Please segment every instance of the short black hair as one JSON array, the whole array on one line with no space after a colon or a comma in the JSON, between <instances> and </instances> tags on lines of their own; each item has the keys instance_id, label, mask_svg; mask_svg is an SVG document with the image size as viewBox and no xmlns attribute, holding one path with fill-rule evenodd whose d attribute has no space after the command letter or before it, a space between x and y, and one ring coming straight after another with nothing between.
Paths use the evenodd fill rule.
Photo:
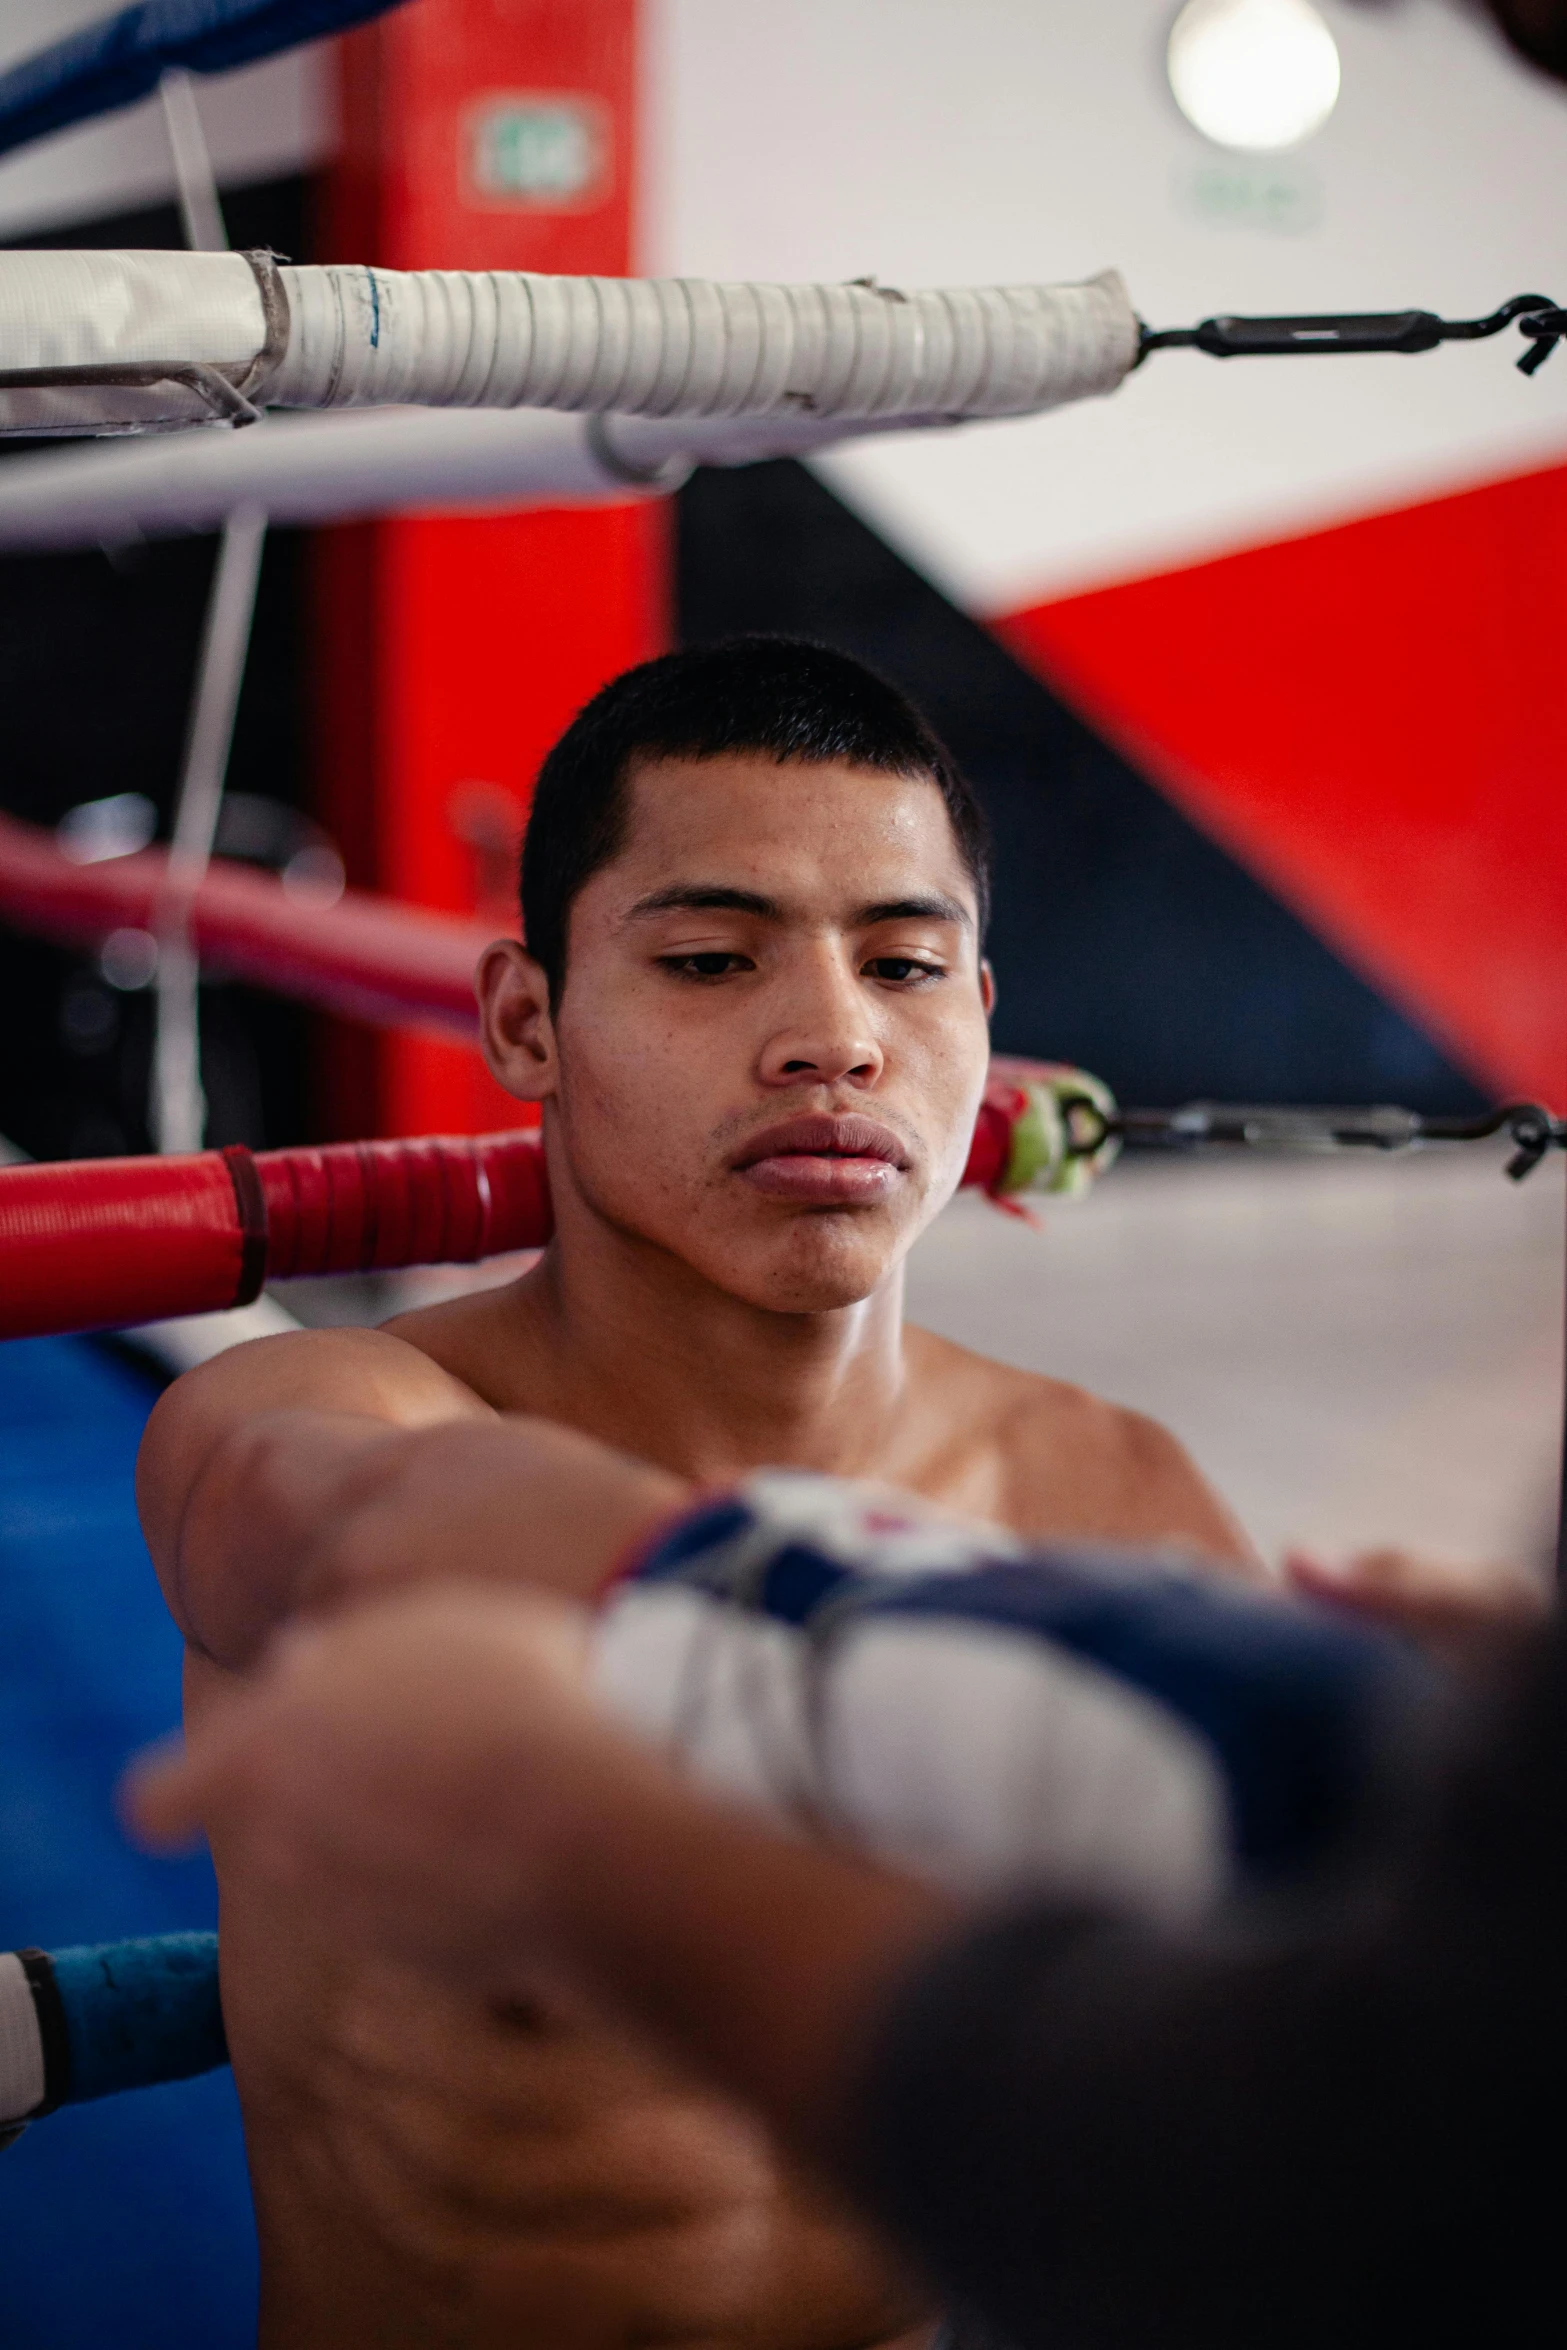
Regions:
<instances>
[{"instance_id":1,"label":"short black hair","mask_svg":"<svg viewBox=\"0 0 1567 2350\"><path fill-rule=\"evenodd\" d=\"M522 848L521 901L526 947L548 976L552 1005L563 990L570 908L589 879L616 856L624 840L628 780L638 760L709 759L736 753L761 753L784 763L847 762L893 775L931 779L943 797L959 852L976 890L981 938L988 918L990 847L985 813L950 754L910 699L863 663L828 647L787 637L751 635L674 652L633 667L611 681L578 712L541 767Z\"/></svg>"}]
</instances>

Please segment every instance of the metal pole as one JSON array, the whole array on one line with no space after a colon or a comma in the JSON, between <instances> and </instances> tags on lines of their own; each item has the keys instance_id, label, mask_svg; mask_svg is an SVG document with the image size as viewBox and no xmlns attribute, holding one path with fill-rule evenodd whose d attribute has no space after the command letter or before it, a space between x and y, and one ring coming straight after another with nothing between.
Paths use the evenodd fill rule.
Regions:
<instances>
[{"instance_id":1,"label":"metal pole","mask_svg":"<svg viewBox=\"0 0 1567 2350\"><path fill-rule=\"evenodd\" d=\"M207 612L194 702L167 869L167 892L159 921L153 1121L159 1151L190 1151L202 1148L206 1110L200 1077L198 1010L199 967L191 930L191 905L212 853L244 670L266 530L266 514L252 507L233 514L224 531Z\"/></svg>"},{"instance_id":2,"label":"metal pole","mask_svg":"<svg viewBox=\"0 0 1567 2350\"><path fill-rule=\"evenodd\" d=\"M199 962L191 931L191 903L212 855L248 648L266 529L266 515L257 507L245 507L232 514L225 525L209 597L183 769L176 800L165 900L159 916L151 1125L160 1152L198 1151L204 1139L206 1108L200 1073ZM229 242L191 75L173 68L161 77L159 88L187 243L194 250L225 250Z\"/></svg>"},{"instance_id":3,"label":"metal pole","mask_svg":"<svg viewBox=\"0 0 1567 2350\"><path fill-rule=\"evenodd\" d=\"M159 88L166 133L175 172L178 197L186 243L194 251L227 251L228 239L192 75L183 68L170 68L160 77Z\"/></svg>"}]
</instances>

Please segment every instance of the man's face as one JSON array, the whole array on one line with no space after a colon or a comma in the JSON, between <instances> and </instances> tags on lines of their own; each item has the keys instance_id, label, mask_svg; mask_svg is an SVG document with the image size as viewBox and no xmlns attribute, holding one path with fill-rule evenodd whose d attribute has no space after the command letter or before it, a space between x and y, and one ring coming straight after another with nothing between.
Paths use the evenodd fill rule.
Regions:
<instances>
[{"instance_id":1,"label":"man's face","mask_svg":"<svg viewBox=\"0 0 1567 2350\"><path fill-rule=\"evenodd\" d=\"M576 1190L608 1222L662 1246L725 1292L777 1311L818 1311L854 1303L874 1290L959 1183L987 1070L989 982L977 955L975 896L937 786L844 764L783 764L755 755L645 765L633 776L624 849L585 886L572 908L566 982L554 1019L556 1128Z\"/></svg>"}]
</instances>

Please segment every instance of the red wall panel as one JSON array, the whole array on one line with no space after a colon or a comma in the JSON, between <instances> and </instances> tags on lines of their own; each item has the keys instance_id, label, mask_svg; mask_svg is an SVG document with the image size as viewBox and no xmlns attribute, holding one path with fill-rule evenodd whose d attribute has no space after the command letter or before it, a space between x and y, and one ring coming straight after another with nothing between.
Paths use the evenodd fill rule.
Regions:
<instances>
[{"instance_id":1,"label":"red wall panel","mask_svg":"<svg viewBox=\"0 0 1567 2350\"><path fill-rule=\"evenodd\" d=\"M1567 1110L1567 748L1561 683L1567 638L1567 469L1563 467L1012 615L997 624L1014 651L1063 693L1178 803L1496 1093L1528 1093Z\"/></svg>"},{"instance_id":2,"label":"red wall panel","mask_svg":"<svg viewBox=\"0 0 1567 2350\"><path fill-rule=\"evenodd\" d=\"M658 508L634 505L601 511L403 520L326 534L319 565L323 809L344 843L354 879L419 902L468 912L495 899L495 861L465 837L462 792L476 783L508 796L520 817L541 756L580 703L604 680L665 642L666 519ZM323 258L370 259L394 268L465 267L625 274L634 267L637 0L417 0L342 43L343 152L327 196ZM521 1116L468 1052L432 1041L397 1037L338 1044L328 1062L329 1126L400 1133L487 1129Z\"/></svg>"}]
</instances>

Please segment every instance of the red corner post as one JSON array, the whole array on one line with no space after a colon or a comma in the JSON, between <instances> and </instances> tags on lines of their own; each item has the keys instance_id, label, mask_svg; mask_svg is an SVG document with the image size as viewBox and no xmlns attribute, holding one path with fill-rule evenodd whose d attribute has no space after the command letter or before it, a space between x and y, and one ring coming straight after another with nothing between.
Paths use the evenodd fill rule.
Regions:
<instances>
[{"instance_id":1,"label":"red corner post","mask_svg":"<svg viewBox=\"0 0 1567 2350\"><path fill-rule=\"evenodd\" d=\"M352 881L406 900L515 927L512 851L541 757L571 715L604 680L666 641L668 517L661 506L632 504L598 511L401 519L320 533L315 641L322 814L343 843ZM342 150L330 178L315 259L373 261L390 268L498 268L619 275L636 270L638 0L417 0L341 42ZM484 1131L524 1119L464 1046L407 1034L372 1038L338 1030L328 1046L323 1124L331 1134Z\"/></svg>"}]
</instances>

